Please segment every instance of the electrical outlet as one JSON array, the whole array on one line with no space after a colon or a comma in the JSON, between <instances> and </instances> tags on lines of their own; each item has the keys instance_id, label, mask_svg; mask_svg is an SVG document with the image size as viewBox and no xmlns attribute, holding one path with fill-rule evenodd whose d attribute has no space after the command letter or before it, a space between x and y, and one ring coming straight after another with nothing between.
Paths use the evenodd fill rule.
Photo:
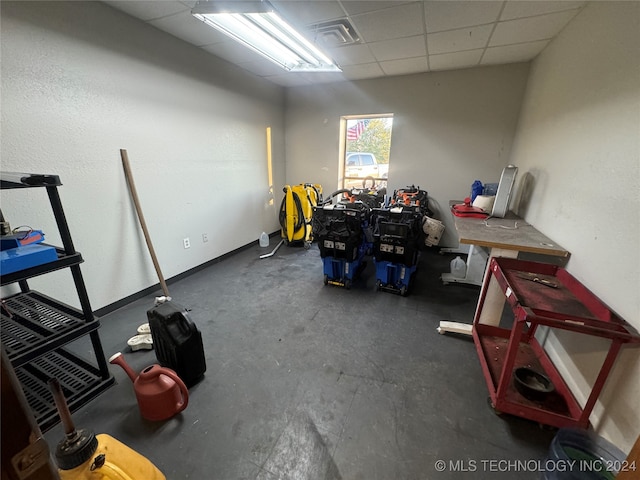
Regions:
<instances>
[{"instance_id":1,"label":"electrical outlet","mask_svg":"<svg viewBox=\"0 0 640 480\"><path fill-rule=\"evenodd\" d=\"M203 243L209 242L208 241L208 237L207 233L203 233L202 235L202 239Z\"/></svg>"},{"instance_id":2,"label":"electrical outlet","mask_svg":"<svg viewBox=\"0 0 640 480\"><path fill-rule=\"evenodd\" d=\"M190 248L190 239L188 237L183 239L184 248L186 249Z\"/></svg>"}]
</instances>

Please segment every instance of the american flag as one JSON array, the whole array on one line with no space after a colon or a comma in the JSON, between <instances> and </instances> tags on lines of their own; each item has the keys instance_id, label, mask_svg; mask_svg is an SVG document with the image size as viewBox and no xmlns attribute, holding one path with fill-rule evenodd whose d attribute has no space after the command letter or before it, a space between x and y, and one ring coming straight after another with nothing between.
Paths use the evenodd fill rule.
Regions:
<instances>
[{"instance_id":1,"label":"american flag","mask_svg":"<svg viewBox=\"0 0 640 480\"><path fill-rule=\"evenodd\" d=\"M353 126L347 129L347 140L351 141L355 141L359 138L366 128L370 120L360 120Z\"/></svg>"}]
</instances>

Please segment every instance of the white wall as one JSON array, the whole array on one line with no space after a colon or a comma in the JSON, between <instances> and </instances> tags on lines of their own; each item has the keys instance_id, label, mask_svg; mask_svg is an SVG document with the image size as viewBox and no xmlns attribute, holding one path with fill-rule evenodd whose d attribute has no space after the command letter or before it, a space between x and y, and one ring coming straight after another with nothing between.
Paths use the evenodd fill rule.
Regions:
<instances>
[{"instance_id":1,"label":"white wall","mask_svg":"<svg viewBox=\"0 0 640 480\"><path fill-rule=\"evenodd\" d=\"M284 89L248 75L241 70L167 34L98 2L1 2L2 87L2 170L58 174L64 184L60 191L75 245L85 259L82 269L94 310L153 285L158 282L125 183L119 150L127 148L144 213L166 279L255 240L263 230L271 233L279 228L275 207L266 205L269 199L266 159L266 126L273 129L274 184L284 185ZM2 192L2 211L14 227L24 224L43 230L51 243L59 242L44 189ZM32 280L33 287L77 306L70 274L67 270ZM184 250L182 238L190 236L192 248ZM202 233L208 233L209 243L202 242Z\"/></svg>"},{"instance_id":2,"label":"white wall","mask_svg":"<svg viewBox=\"0 0 640 480\"><path fill-rule=\"evenodd\" d=\"M572 252L567 269L628 322L640 330L640 4L636 2L596 2L588 5L533 63L511 159L529 183L520 211L530 223ZM601 434L628 451L640 432L640 348L624 350L591 421ZM584 336L562 335L551 339L549 346L579 400L583 399L589 391L609 344L601 341L587 341Z\"/></svg>"},{"instance_id":3,"label":"white wall","mask_svg":"<svg viewBox=\"0 0 640 480\"><path fill-rule=\"evenodd\" d=\"M312 182L322 184L326 196L337 189L339 157L339 120L341 116L359 114L394 113L390 160L389 191L414 184L428 191L439 218L445 222L446 230L441 242L442 246L457 246L458 242L448 206L449 199L461 199L469 195L471 185L476 178L486 182L498 182L503 167L507 165L528 72L528 64L509 65L314 86L287 89L286 126L286 178L289 183Z\"/></svg>"}]
</instances>

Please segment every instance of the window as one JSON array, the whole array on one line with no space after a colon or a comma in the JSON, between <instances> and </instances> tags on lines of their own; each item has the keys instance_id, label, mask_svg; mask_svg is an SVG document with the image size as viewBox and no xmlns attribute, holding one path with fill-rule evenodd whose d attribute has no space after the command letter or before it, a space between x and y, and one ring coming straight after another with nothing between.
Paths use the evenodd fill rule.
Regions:
<instances>
[{"instance_id":1,"label":"window","mask_svg":"<svg viewBox=\"0 0 640 480\"><path fill-rule=\"evenodd\" d=\"M389 168L391 137L393 118L393 114L380 114L382 115L352 116L346 116L341 118L342 135L341 140L341 162L339 188L370 188L379 189L387 186Z\"/></svg>"}]
</instances>

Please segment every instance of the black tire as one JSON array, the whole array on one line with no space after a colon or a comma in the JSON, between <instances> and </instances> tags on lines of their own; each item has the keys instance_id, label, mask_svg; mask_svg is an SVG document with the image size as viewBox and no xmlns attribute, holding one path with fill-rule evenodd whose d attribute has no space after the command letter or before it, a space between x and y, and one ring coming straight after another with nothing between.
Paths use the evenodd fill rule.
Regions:
<instances>
[{"instance_id":1,"label":"black tire","mask_svg":"<svg viewBox=\"0 0 640 480\"><path fill-rule=\"evenodd\" d=\"M377 280L376 283L376 289L377 291L381 291L382 289L382 282L379 280Z\"/></svg>"},{"instance_id":2,"label":"black tire","mask_svg":"<svg viewBox=\"0 0 640 480\"><path fill-rule=\"evenodd\" d=\"M328 285L328 275L325 274L323 278L323 283L325 286Z\"/></svg>"},{"instance_id":3,"label":"black tire","mask_svg":"<svg viewBox=\"0 0 640 480\"><path fill-rule=\"evenodd\" d=\"M347 279L344 281L344 285L345 289L350 290L351 288L352 283L351 280Z\"/></svg>"},{"instance_id":4,"label":"black tire","mask_svg":"<svg viewBox=\"0 0 640 480\"><path fill-rule=\"evenodd\" d=\"M374 177L370 176L368 176L363 179L362 186L363 189L367 189L366 184L368 180L370 180L372 184L370 188L373 190L375 187L375 181Z\"/></svg>"},{"instance_id":5,"label":"black tire","mask_svg":"<svg viewBox=\"0 0 640 480\"><path fill-rule=\"evenodd\" d=\"M407 292L407 287L404 285L403 285L400 290L400 295L404 297L405 296L407 296L408 290Z\"/></svg>"}]
</instances>

